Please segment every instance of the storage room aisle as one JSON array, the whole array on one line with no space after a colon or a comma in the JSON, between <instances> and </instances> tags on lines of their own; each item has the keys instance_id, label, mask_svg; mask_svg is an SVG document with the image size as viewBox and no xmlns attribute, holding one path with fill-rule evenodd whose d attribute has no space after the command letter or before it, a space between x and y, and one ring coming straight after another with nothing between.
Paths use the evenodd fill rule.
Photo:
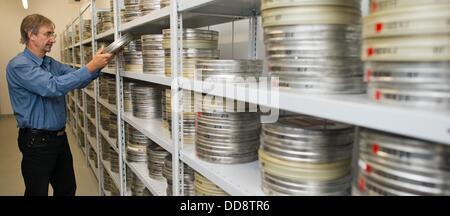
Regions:
<instances>
[{"instance_id":1,"label":"storage room aisle","mask_svg":"<svg viewBox=\"0 0 450 216\"><path fill-rule=\"evenodd\" d=\"M1 175L0 180L0 196L22 196L25 189L21 173L20 166L22 157L17 145L17 131L15 118L11 115L0 116L0 136L1 140L0 145L0 171ZM98 195L98 183L93 173L87 164L86 159L80 149L76 144L76 142L70 130L65 130L67 131L73 157L74 167L76 175L77 185L77 196L94 196ZM52 190L50 185L49 194L53 194Z\"/></svg>"}]
</instances>

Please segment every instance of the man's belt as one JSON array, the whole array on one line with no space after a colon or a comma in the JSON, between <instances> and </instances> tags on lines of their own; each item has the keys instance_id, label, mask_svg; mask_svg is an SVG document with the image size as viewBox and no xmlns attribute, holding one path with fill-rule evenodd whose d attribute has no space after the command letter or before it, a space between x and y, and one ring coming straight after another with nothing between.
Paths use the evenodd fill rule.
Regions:
<instances>
[{"instance_id":1,"label":"man's belt","mask_svg":"<svg viewBox=\"0 0 450 216\"><path fill-rule=\"evenodd\" d=\"M61 136L65 135L65 128L63 128L59 130L54 131L38 129L23 128L19 129L21 130L25 133L28 133L36 135L51 136Z\"/></svg>"}]
</instances>

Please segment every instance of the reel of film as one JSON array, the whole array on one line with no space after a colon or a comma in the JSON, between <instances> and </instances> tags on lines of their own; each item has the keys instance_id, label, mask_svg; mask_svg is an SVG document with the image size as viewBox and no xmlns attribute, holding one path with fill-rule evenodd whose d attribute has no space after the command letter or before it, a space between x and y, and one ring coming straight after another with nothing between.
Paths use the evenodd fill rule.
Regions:
<instances>
[{"instance_id":1,"label":"reel of film","mask_svg":"<svg viewBox=\"0 0 450 216\"><path fill-rule=\"evenodd\" d=\"M368 84L368 95L371 100L378 103L390 105L420 108L429 108L435 110L450 110L450 88L449 84L450 70L449 64L450 60L450 41L448 36L450 32L449 14L450 4L449 0L435 1L420 0L404 1L377 0L371 2L371 14L364 18L363 34L364 38L362 53L362 58L365 62L365 80Z\"/></svg>"},{"instance_id":2,"label":"reel of film","mask_svg":"<svg viewBox=\"0 0 450 216\"><path fill-rule=\"evenodd\" d=\"M161 5L161 0L141 0L140 5L140 9L142 17L143 16L152 12L152 11L159 10L161 8L160 3Z\"/></svg>"},{"instance_id":3,"label":"reel of film","mask_svg":"<svg viewBox=\"0 0 450 216\"><path fill-rule=\"evenodd\" d=\"M200 174L196 172L195 173L195 184L194 182L195 188L195 195L198 196L229 196L229 194L224 191L219 187L206 178Z\"/></svg>"},{"instance_id":4,"label":"reel of film","mask_svg":"<svg viewBox=\"0 0 450 216\"><path fill-rule=\"evenodd\" d=\"M380 103L401 106L405 106L421 108L429 108L437 110L450 110L450 86L447 84L450 83L450 75L449 71L450 65L448 62L391 62L368 62L366 65L366 71L365 80L369 83L368 92L369 97L374 101Z\"/></svg>"},{"instance_id":5,"label":"reel of film","mask_svg":"<svg viewBox=\"0 0 450 216\"><path fill-rule=\"evenodd\" d=\"M133 36L129 33L127 33L124 35L119 39L115 41L108 46L104 49L104 52L109 53L114 53L121 49L123 47L127 45L133 40Z\"/></svg>"},{"instance_id":6,"label":"reel of film","mask_svg":"<svg viewBox=\"0 0 450 216\"><path fill-rule=\"evenodd\" d=\"M161 88L159 85L151 84L144 82L135 82L131 89L132 93L132 98L133 116L144 119L152 119L161 117Z\"/></svg>"},{"instance_id":7,"label":"reel of film","mask_svg":"<svg viewBox=\"0 0 450 216\"><path fill-rule=\"evenodd\" d=\"M164 75L164 69L165 65L164 58L164 51L162 43L163 39L163 35L159 34L153 34L151 35L142 35L141 38L142 43L143 61L143 69L144 73L159 75Z\"/></svg>"},{"instance_id":8,"label":"reel of film","mask_svg":"<svg viewBox=\"0 0 450 216\"><path fill-rule=\"evenodd\" d=\"M153 179L161 180L164 178L163 175L163 168L165 161L166 156L170 156L170 153L168 152L163 148L156 144L151 144L147 150L148 158L149 158L148 165L149 173L149 177Z\"/></svg>"},{"instance_id":9,"label":"reel of film","mask_svg":"<svg viewBox=\"0 0 450 216\"><path fill-rule=\"evenodd\" d=\"M226 99L219 97L214 97L209 105L207 96L203 96L201 101L196 101L203 110L197 114L196 121L195 151L197 156L202 160L213 163L226 164L235 164L251 162L257 159L257 152L260 142L259 136L260 130L260 112L250 112L248 103L243 105L244 110L237 110L237 101L232 101L231 108L235 108L227 112L225 105L228 106Z\"/></svg>"},{"instance_id":10,"label":"reel of film","mask_svg":"<svg viewBox=\"0 0 450 216\"><path fill-rule=\"evenodd\" d=\"M192 91L183 91L183 144L193 144L195 137L195 118L196 114L194 109L195 103L195 96L194 98L195 93ZM171 94L171 90L166 88L164 97L165 99L165 113L167 121L169 131L172 132L172 127L170 126L172 121L172 117Z\"/></svg>"},{"instance_id":11,"label":"reel of film","mask_svg":"<svg viewBox=\"0 0 450 216\"><path fill-rule=\"evenodd\" d=\"M352 126L327 120L306 116L299 115L297 116L291 116L281 117L277 123L271 124L264 124L261 135L261 146L259 152L259 157L262 169L262 190L269 195L349 195L350 191L350 184L351 176L350 172L351 164L352 146L354 135L354 129Z\"/></svg>"},{"instance_id":12,"label":"reel of film","mask_svg":"<svg viewBox=\"0 0 450 216\"><path fill-rule=\"evenodd\" d=\"M357 177L354 181L354 195L384 195L388 196L397 195L405 196L418 195L450 195L449 187L450 169L450 147L440 144L388 133L367 129L361 129L358 141L360 146Z\"/></svg>"},{"instance_id":13,"label":"reel of film","mask_svg":"<svg viewBox=\"0 0 450 216\"><path fill-rule=\"evenodd\" d=\"M370 12L371 14L381 12L388 11L405 8L414 7L420 7L430 5L445 5L450 3L450 1L448 0L371 0L370 3Z\"/></svg>"},{"instance_id":14,"label":"reel of film","mask_svg":"<svg viewBox=\"0 0 450 216\"><path fill-rule=\"evenodd\" d=\"M117 115L111 112L109 112L109 122L110 122L108 130L108 134L111 139L113 139L117 140ZM116 144L117 146L117 143Z\"/></svg>"},{"instance_id":15,"label":"reel of film","mask_svg":"<svg viewBox=\"0 0 450 216\"><path fill-rule=\"evenodd\" d=\"M189 78L193 78L195 73L195 65L197 60L208 59L219 59L218 40L218 32L216 31L195 29L183 29L182 36L183 34L183 77ZM165 75L170 77L172 72L171 71L171 59L170 40L171 36L170 33L170 29L163 29L163 48L165 51Z\"/></svg>"},{"instance_id":16,"label":"reel of film","mask_svg":"<svg viewBox=\"0 0 450 216\"><path fill-rule=\"evenodd\" d=\"M194 170L187 165L187 164L183 163L184 169L184 175L183 173L184 181L184 196L195 196L194 175ZM172 170L172 156L168 154L165 158L163 169L163 175L167 182L167 187L166 191L168 196L172 196L173 195L172 190L173 185Z\"/></svg>"},{"instance_id":17,"label":"reel of film","mask_svg":"<svg viewBox=\"0 0 450 216\"><path fill-rule=\"evenodd\" d=\"M170 5L170 0L161 0L160 7L162 8L166 7Z\"/></svg>"},{"instance_id":18,"label":"reel of film","mask_svg":"<svg viewBox=\"0 0 450 216\"><path fill-rule=\"evenodd\" d=\"M133 162L146 162L148 161L147 152L148 147L153 143L150 139L143 134L132 126L128 124L126 124L126 128L127 134L126 132L127 150L127 160Z\"/></svg>"},{"instance_id":19,"label":"reel of film","mask_svg":"<svg viewBox=\"0 0 450 216\"><path fill-rule=\"evenodd\" d=\"M144 183L139 179L137 175L133 173L132 176L132 183L131 187L132 195L135 196L144 196L144 192L146 189L146 187Z\"/></svg>"},{"instance_id":20,"label":"reel of film","mask_svg":"<svg viewBox=\"0 0 450 216\"><path fill-rule=\"evenodd\" d=\"M115 173L119 173L119 159L118 154L114 151L115 150L111 148L109 149L110 157L109 155L110 159L110 167L111 171Z\"/></svg>"},{"instance_id":21,"label":"reel of film","mask_svg":"<svg viewBox=\"0 0 450 216\"><path fill-rule=\"evenodd\" d=\"M124 58L125 70L131 72L142 72L143 68L143 60L142 43L140 39L133 39L125 48L123 54Z\"/></svg>"},{"instance_id":22,"label":"reel of film","mask_svg":"<svg viewBox=\"0 0 450 216\"><path fill-rule=\"evenodd\" d=\"M125 11L124 12L124 19L122 19L122 22L128 22L132 21L142 15L140 7L140 2L143 0L124 0Z\"/></svg>"},{"instance_id":23,"label":"reel of film","mask_svg":"<svg viewBox=\"0 0 450 216\"><path fill-rule=\"evenodd\" d=\"M447 35L427 35L425 36L403 37L398 37L374 39L368 39L364 40L362 52L362 59L366 61L410 61L422 62L445 61L450 61L450 43Z\"/></svg>"},{"instance_id":24,"label":"reel of film","mask_svg":"<svg viewBox=\"0 0 450 216\"><path fill-rule=\"evenodd\" d=\"M97 33L99 34L104 32L108 30L113 28L113 22L112 11L108 10L104 11L102 10L100 11L101 10L97 11Z\"/></svg>"},{"instance_id":25,"label":"reel of film","mask_svg":"<svg viewBox=\"0 0 450 216\"><path fill-rule=\"evenodd\" d=\"M124 108L124 112L132 112L133 109L132 104L132 88L134 84L134 82L130 79L124 79L123 82L123 98Z\"/></svg>"},{"instance_id":26,"label":"reel of film","mask_svg":"<svg viewBox=\"0 0 450 216\"><path fill-rule=\"evenodd\" d=\"M262 72L262 61L258 60L197 60L194 78L197 80L207 81L215 83L217 82L222 83L222 82L233 83L242 83L254 80L255 84L259 77Z\"/></svg>"},{"instance_id":27,"label":"reel of film","mask_svg":"<svg viewBox=\"0 0 450 216\"><path fill-rule=\"evenodd\" d=\"M102 153L102 160L108 161L110 160L109 153L109 148L111 148L109 144L105 139L104 137L103 139L103 135L101 139Z\"/></svg>"},{"instance_id":28,"label":"reel of film","mask_svg":"<svg viewBox=\"0 0 450 216\"><path fill-rule=\"evenodd\" d=\"M449 10L450 12L450 2L446 5L442 5L436 4L413 7L400 8L397 10L383 12L379 12L368 16L363 19L363 37L366 38L380 37L395 36L422 35L424 34L428 35L437 34L450 34L450 25L448 21L450 18Z\"/></svg>"},{"instance_id":29,"label":"reel of film","mask_svg":"<svg viewBox=\"0 0 450 216\"><path fill-rule=\"evenodd\" d=\"M262 15L264 31L264 42L266 46L266 53L269 63L269 72L270 76L279 78L279 86L283 89L312 94L356 94L365 92L366 87L363 81L362 63L359 59L360 51L360 37L361 33L359 20L361 16L359 1L353 0L340 1L330 0L311 1L305 0L268 0L262 2Z\"/></svg>"}]
</instances>

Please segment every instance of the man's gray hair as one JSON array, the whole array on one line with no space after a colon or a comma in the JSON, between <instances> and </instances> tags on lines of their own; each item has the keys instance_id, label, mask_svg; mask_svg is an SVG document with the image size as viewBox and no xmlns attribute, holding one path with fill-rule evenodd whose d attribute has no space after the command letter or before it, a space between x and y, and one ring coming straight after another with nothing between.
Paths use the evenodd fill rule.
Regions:
<instances>
[{"instance_id":1,"label":"man's gray hair","mask_svg":"<svg viewBox=\"0 0 450 216\"><path fill-rule=\"evenodd\" d=\"M32 34L37 35L40 27L50 25L54 27L54 23L49 19L46 17L39 14L31 14L33 15L29 15L24 18L21 24L20 30L21 34L21 38L20 42L23 44L27 44L29 42L28 33L28 32L32 31Z\"/></svg>"}]
</instances>

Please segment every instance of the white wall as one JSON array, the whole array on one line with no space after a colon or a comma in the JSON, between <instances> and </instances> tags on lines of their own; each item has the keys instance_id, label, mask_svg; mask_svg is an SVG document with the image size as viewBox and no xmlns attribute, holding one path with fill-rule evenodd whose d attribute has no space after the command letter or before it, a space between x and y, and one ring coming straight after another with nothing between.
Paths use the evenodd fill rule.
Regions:
<instances>
[{"instance_id":1,"label":"white wall","mask_svg":"<svg viewBox=\"0 0 450 216\"><path fill-rule=\"evenodd\" d=\"M27 10L27 14L32 14L37 13L47 17L54 22L56 27L55 31L58 35L57 41L52 50L48 55L56 59L60 60L60 49L61 51L60 42L61 32L64 30L66 25L78 15L80 8L82 3L71 0L29 0L29 9ZM18 1L20 0L13 0Z\"/></svg>"},{"instance_id":2,"label":"white wall","mask_svg":"<svg viewBox=\"0 0 450 216\"><path fill-rule=\"evenodd\" d=\"M24 46L19 43L20 37L20 25L23 18L27 15L37 13L44 15L53 21L56 26L56 31L60 37L60 33L69 22L78 14L81 3L73 0L29 0L29 9L27 10L23 9L22 4L20 0L6 0L1 2L0 13L0 26L4 29L2 32L2 38L0 42L0 114L12 114L12 109L10 103L6 79L6 67L10 59L23 50ZM52 51L49 55L56 59L60 59L60 41L57 37L57 43L53 46Z\"/></svg>"},{"instance_id":3,"label":"white wall","mask_svg":"<svg viewBox=\"0 0 450 216\"><path fill-rule=\"evenodd\" d=\"M6 79L6 67L10 59L16 55L23 50L23 46L19 43L20 39L20 26L22 18L25 16L26 12L22 6L21 1L17 0L9 0L7 1L2 1L0 9L0 25L2 29L2 36L0 42L0 110L0 114L12 114L12 109L10 103Z\"/></svg>"}]
</instances>

